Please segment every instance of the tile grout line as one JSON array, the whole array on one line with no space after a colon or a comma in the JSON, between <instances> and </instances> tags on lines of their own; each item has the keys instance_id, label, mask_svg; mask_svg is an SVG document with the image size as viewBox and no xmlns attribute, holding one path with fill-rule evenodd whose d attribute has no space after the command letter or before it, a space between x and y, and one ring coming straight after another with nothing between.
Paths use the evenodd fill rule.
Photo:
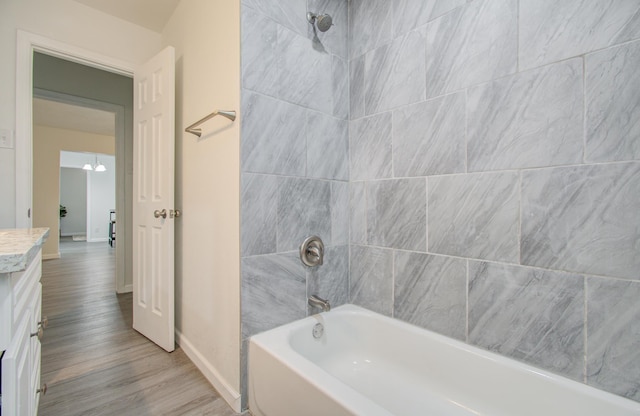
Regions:
<instances>
[{"instance_id":1,"label":"tile grout line","mask_svg":"<svg viewBox=\"0 0 640 416\"><path fill-rule=\"evenodd\" d=\"M588 300L588 280L586 276L583 276L584 282L584 295L583 299L584 305L584 313L583 340L584 344L583 355L583 381L586 386L588 382L587 372L588 370L587 362L588 364Z\"/></svg>"}]
</instances>

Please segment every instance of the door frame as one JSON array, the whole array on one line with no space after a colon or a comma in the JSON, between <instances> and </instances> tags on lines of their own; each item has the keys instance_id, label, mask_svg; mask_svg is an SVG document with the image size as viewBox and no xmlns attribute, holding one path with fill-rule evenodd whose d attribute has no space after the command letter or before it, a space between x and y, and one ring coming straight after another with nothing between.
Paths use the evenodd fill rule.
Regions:
<instances>
[{"instance_id":1,"label":"door frame","mask_svg":"<svg viewBox=\"0 0 640 416\"><path fill-rule=\"evenodd\" d=\"M33 177L32 161L33 137L32 125L33 85L33 52L38 52L105 71L132 78L137 65L26 31L18 30L16 46L16 119L15 152L15 228L32 228L32 218L26 214L32 207ZM124 196L126 177L124 134L121 141L116 135L116 186L120 191L116 191L116 209L121 220L116 222L116 235L125 236L125 224L129 219L125 217L126 202ZM121 238L116 245L116 256L117 262L116 269L115 288L118 293L130 292L133 287L125 285L125 254L131 250L126 250L126 240Z\"/></svg>"}]
</instances>

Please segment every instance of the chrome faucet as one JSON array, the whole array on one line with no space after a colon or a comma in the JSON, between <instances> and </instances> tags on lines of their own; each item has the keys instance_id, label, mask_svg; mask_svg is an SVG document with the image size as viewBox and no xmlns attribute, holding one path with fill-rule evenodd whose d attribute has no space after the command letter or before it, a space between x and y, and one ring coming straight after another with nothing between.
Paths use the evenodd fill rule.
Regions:
<instances>
[{"instance_id":1,"label":"chrome faucet","mask_svg":"<svg viewBox=\"0 0 640 416\"><path fill-rule=\"evenodd\" d=\"M329 301L321 298L315 295L313 295L308 298L308 304L312 307L321 308L323 312L329 312L331 308Z\"/></svg>"}]
</instances>

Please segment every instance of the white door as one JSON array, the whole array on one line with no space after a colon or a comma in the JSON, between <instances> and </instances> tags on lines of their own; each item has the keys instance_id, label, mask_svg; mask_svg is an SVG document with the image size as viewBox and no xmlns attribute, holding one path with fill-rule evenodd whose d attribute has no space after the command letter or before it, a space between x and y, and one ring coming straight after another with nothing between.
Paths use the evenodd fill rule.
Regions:
<instances>
[{"instance_id":1,"label":"white door","mask_svg":"<svg viewBox=\"0 0 640 416\"><path fill-rule=\"evenodd\" d=\"M174 349L174 196L174 142L175 52L173 47L168 47L136 71L134 80L133 228L133 328L170 353Z\"/></svg>"}]
</instances>

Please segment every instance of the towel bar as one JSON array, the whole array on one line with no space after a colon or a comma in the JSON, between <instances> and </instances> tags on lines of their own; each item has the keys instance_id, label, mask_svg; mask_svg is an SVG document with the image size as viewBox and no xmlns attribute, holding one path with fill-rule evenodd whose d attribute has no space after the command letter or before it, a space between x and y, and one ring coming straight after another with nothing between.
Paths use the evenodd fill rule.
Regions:
<instances>
[{"instance_id":1,"label":"towel bar","mask_svg":"<svg viewBox=\"0 0 640 416\"><path fill-rule=\"evenodd\" d=\"M218 115L223 116L234 122L236 118L236 112L232 110L228 111L222 110L215 110L215 111L203 118L194 123L186 128L185 131L193 134L201 138L202 130L196 127L208 120Z\"/></svg>"}]
</instances>

